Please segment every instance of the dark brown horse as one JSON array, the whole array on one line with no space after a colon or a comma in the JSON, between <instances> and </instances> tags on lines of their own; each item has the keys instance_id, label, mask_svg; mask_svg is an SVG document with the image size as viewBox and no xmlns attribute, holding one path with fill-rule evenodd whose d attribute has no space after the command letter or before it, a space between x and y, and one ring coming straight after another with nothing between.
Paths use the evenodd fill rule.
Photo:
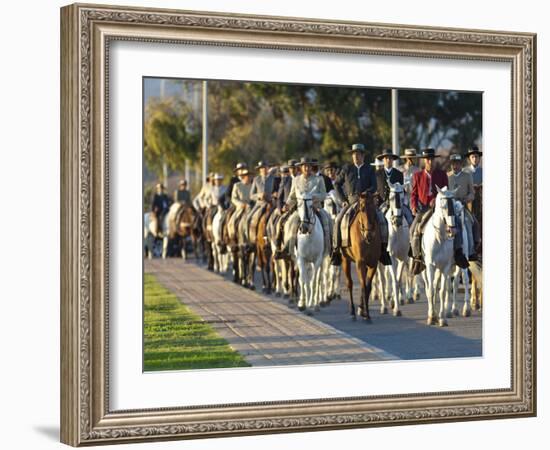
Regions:
<instances>
[{"instance_id":1,"label":"dark brown horse","mask_svg":"<svg viewBox=\"0 0 550 450\"><path fill-rule=\"evenodd\" d=\"M351 266L352 260L355 264L361 287L361 301L357 312L361 317L370 322L368 303L372 285L372 281L375 276L381 252L381 242L379 225L377 220L374 196L369 193L362 193L359 198L358 210L350 225L350 246L344 249L342 264L350 297L350 314L353 320L357 319L353 297L353 284L351 274Z\"/></svg>"}]
</instances>

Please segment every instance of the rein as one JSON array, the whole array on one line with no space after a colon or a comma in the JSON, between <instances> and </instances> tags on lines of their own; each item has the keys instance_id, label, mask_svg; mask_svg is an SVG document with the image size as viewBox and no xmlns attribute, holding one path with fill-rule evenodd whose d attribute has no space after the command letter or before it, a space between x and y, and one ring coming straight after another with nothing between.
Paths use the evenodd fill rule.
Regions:
<instances>
[{"instance_id":1,"label":"rein","mask_svg":"<svg viewBox=\"0 0 550 450\"><path fill-rule=\"evenodd\" d=\"M302 226L301 225L305 224L309 225L309 231L303 234L310 234L313 230L313 226L316 222L317 218L316 219L316 215L313 211L313 220L310 220L309 214L309 210L307 206L307 201L311 202L314 200L312 199L303 199L304 204L305 208L305 218L304 220L300 220L300 227Z\"/></svg>"}]
</instances>

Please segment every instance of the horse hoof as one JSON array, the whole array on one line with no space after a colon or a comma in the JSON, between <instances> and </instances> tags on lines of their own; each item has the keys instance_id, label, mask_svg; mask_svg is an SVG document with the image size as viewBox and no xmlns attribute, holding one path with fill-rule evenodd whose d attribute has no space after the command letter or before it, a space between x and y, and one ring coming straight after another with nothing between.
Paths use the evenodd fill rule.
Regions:
<instances>
[{"instance_id":1,"label":"horse hoof","mask_svg":"<svg viewBox=\"0 0 550 450\"><path fill-rule=\"evenodd\" d=\"M306 312L306 315L309 316L313 316L313 310L312 312L309 308Z\"/></svg>"},{"instance_id":2,"label":"horse hoof","mask_svg":"<svg viewBox=\"0 0 550 450\"><path fill-rule=\"evenodd\" d=\"M468 310L464 312L463 313L463 317L469 317L471 316L471 312L472 311Z\"/></svg>"},{"instance_id":3,"label":"horse hoof","mask_svg":"<svg viewBox=\"0 0 550 450\"><path fill-rule=\"evenodd\" d=\"M267 291L266 287L262 287L262 293L266 294L267 292Z\"/></svg>"},{"instance_id":4,"label":"horse hoof","mask_svg":"<svg viewBox=\"0 0 550 450\"><path fill-rule=\"evenodd\" d=\"M363 321L366 323L372 323L372 321L370 317L371 316L362 316Z\"/></svg>"},{"instance_id":5,"label":"horse hoof","mask_svg":"<svg viewBox=\"0 0 550 450\"><path fill-rule=\"evenodd\" d=\"M320 307L324 307L322 308L326 307L328 302L326 301L321 301L320 303Z\"/></svg>"},{"instance_id":6,"label":"horse hoof","mask_svg":"<svg viewBox=\"0 0 550 450\"><path fill-rule=\"evenodd\" d=\"M384 307L380 309L380 314L384 314L382 315L388 314L388 310L387 307L384 306Z\"/></svg>"},{"instance_id":7,"label":"horse hoof","mask_svg":"<svg viewBox=\"0 0 550 450\"><path fill-rule=\"evenodd\" d=\"M304 306L298 306L298 310L302 312L306 309Z\"/></svg>"},{"instance_id":8,"label":"horse hoof","mask_svg":"<svg viewBox=\"0 0 550 450\"><path fill-rule=\"evenodd\" d=\"M249 289L253 291L257 290L256 289L254 285L249 285Z\"/></svg>"},{"instance_id":9,"label":"horse hoof","mask_svg":"<svg viewBox=\"0 0 550 450\"><path fill-rule=\"evenodd\" d=\"M395 311L393 313L394 317L398 317L402 316L402 314L400 310Z\"/></svg>"},{"instance_id":10,"label":"horse hoof","mask_svg":"<svg viewBox=\"0 0 550 450\"><path fill-rule=\"evenodd\" d=\"M275 295L275 297L280 298L281 296L282 295L278 292L276 292Z\"/></svg>"},{"instance_id":11,"label":"horse hoof","mask_svg":"<svg viewBox=\"0 0 550 450\"><path fill-rule=\"evenodd\" d=\"M430 325L435 325L436 321L435 318L431 317L427 319L427 325L432 326Z\"/></svg>"},{"instance_id":12,"label":"horse hoof","mask_svg":"<svg viewBox=\"0 0 550 450\"><path fill-rule=\"evenodd\" d=\"M446 318L454 318L453 312L447 312L446 314Z\"/></svg>"},{"instance_id":13,"label":"horse hoof","mask_svg":"<svg viewBox=\"0 0 550 450\"><path fill-rule=\"evenodd\" d=\"M444 319L440 319L439 322L439 327L447 327L448 325L447 321Z\"/></svg>"},{"instance_id":14,"label":"horse hoof","mask_svg":"<svg viewBox=\"0 0 550 450\"><path fill-rule=\"evenodd\" d=\"M351 315L351 319L354 323L357 319L355 315Z\"/></svg>"},{"instance_id":15,"label":"horse hoof","mask_svg":"<svg viewBox=\"0 0 550 450\"><path fill-rule=\"evenodd\" d=\"M408 297L408 304L414 304L415 301L414 300L411 296L409 299Z\"/></svg>"},{"instance_id":16,"label":"horse hoof","mask_svg":"<svg viewBox=\"0 0 550 450\"><path fill-rule=\"evenodd\" d=\"M337 299L341 300L341 296L342 295L338 294L336 296Z\"/></svg>"},{"instance_id":17,"label":"horse hoof","mask_svg":"<svg viewBox=\"0 0 550 450\"><path fill-rule=\"evenodd\" d=\"M458 309L454 309L452 310L452 314L454 317L458 317L460 315Z\"/></svg>"},{"instance_id":18,"label":"horse hoof","mask_svg":"<svg viewBox=\"0 0 550 450\"><path fill-rule=\"evenodd\" d=\"M319 305L316 305L314 309L315 312L319 312L320 310L320 309Z\"/></svg>"},{"instance_id":19,"label":"horse hoof","mask_svg":"<svg viewBox=\"0 0 550 450\"><path fill-rule=\"evenodd\" d=\"M283 296L284 299L289 299L290 297L290 295L285 293Z\"/></svg>"},{"instance_id":20,"label":"horse hoof","mask_svg":"<svg viewBox=\"0 0 550 450\"><path fill-rule=\"evenodd\" d=\"M405 300L403 299L401 299L399 303L400 303L401 306L405 305Z\"/></svg>"}]
</instances>

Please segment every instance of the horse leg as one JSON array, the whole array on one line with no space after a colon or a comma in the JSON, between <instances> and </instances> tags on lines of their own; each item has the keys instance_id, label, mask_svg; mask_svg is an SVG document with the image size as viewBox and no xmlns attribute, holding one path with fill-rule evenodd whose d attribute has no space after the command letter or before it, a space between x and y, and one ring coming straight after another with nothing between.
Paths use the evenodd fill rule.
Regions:
<instances>
[{"instance_id":1,"label":"horse leg","mask_svg":"<svg viewBox=\"0 0 550 450\"><path fill-rule=\"evenodd\" d=\"M468 273L466 269L462 269L461 271L463 283L464 285L464 303L462 312L462 316L465 317L470 317L471 315L470 302L470 288L469 284Z\"/></svg>"},{"instance_id":2,"label":"horse leg","mask_svg":"<svg viewBox=\"0 0 550 450\"><path fill-rule=\"evenodd\" d=\"M433 290L434 283L433 279L434 275L434 268L429 263L423 273L426 293L428 304L428 314L427 325L434 325L436 321L434 313L434 288Z\"/></svg>"},{"instance_id":3,"label":"horse leg","mask_svg":"<svg viewBox=\"0 0 550 450\"><path fill-rule=\"evenodd\" d=\"M379 270L376 271L377 276L378 294L380 302L380 314L387 314L388 310L386 296L386 280L384 274L385 270L385 266L380 264Z\"/></svg>"},{"instance_id":4,"label":"horse leg","mask_svg":"<svg viewBox=\"0 0 550 450\"><path fill-rule=\"evenodd\" d=\"M367 291L366 287L367 281L367 265L363 262L356 263L356 268L361 288L361 305L358 311L360 316L364 318L365 321L370 322L371 320L369 313L368 304Z\"/></svg>"},{"instance_id":5,"label":"horse leg","mask_svg":"<svg viewBox=\"0 0 550 450\"><path fill-rule=\"evenodd\" d=\"M448 291L447 281L448 277L439 269L436 268L433 286L434 297L438 291L438 285L440 282L439 295L439 304L440 308L439 313L439 326L443 327L448 325L446 318L447 314L446 299L446 294Z\"/></svg>"},{"instance_id":6,"label":"horse leg","mask_svg":"<svg viewBox=\"0 0 550 450\"><path fill-rule=\"evenodd\" d=\"M349 299L350 313L352 320L356 320L356 315L354 303L353 298L353 283L351 275L351 262L345 255L342 259L342 269L344 273L346 279L347 287L349 291Z\"/></svg>"},{"instance_id":7,"label":"horse leg","mask_svg":"<svg viewBox=\"0 0 550 450\"><path fill-rule=\"evenodd\" d=\"M458 316L458 309L456 305L456 299L458 295L458 291L460 287L460 268L457 266L449 283L451 286L450 290L451 294L452 301L451 310L450 314L446 317L449 319L453 317Z\"/></svg>"},{"instance_id":8,"label":"horse leg","mask_svg":"<svg viewBox=\"0 0 550 450\"><path fill-rule=\"evenodd\" d=\"M302 257L297 258L297 263L299 275L299 290L298 309L301 311L305 311L307 304L307 270L306 265Z\"/></svg>"},{"instance_id":9,"label":"horse leg","mask_svg":"<svg viewBox=\"0 0 550 450\"><path fill-rule=\"evenodd\" d=\"M396 274L397 270L397 263L396 259L392 256L392 264L389 266L387 266L387 271L389 272L389 276L391 283L392 293L393 299L391 305L393 312L393 316L401 316L401 312L399 308L400 303L398 287L398 278Z\"/></svg>"},{"instance_id":10,"label":"horse leg","mask_svg":"<svg viewBox=\"0 0 550 450\"><path fill-rule=\"evenodd\" d=\"M369 301L372 289L373 284L373 280L377 271L377 267L376 265L373 267L367 267L366 273L365 296L365 303L364 307L365 307L370 322L369 307Z\"/></svg>"}]
</instances>

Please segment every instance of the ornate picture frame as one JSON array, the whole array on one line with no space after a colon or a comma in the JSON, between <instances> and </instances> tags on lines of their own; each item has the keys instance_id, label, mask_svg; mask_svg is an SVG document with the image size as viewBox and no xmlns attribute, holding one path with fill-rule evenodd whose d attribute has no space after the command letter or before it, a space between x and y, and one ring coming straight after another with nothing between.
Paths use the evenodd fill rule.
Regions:
<instances>
[{"instance_id":1,"label":"ornate picture frame","mask_svg":"<svg viewBox=\"0 0 550 450\"><path fill-rule=\"evenodd\" d=\"M322 430L361 427L534 416L536 412L536 45L535 34L304 19L77 4L61 8L61 391L61 441L74 446L172 439L186 439L238 435ZM511 385L509 389L326 399L298 400L150 410L112 411L109 405L109 270L108 207L109 163L108 144L109 122L108 100L109 92L108 68L110 43L117 40L168 43L200 43L206 45L469 60L474 61L503 61L511 64L512 194L512 324Z\"/></svg>"}]
</instances>

